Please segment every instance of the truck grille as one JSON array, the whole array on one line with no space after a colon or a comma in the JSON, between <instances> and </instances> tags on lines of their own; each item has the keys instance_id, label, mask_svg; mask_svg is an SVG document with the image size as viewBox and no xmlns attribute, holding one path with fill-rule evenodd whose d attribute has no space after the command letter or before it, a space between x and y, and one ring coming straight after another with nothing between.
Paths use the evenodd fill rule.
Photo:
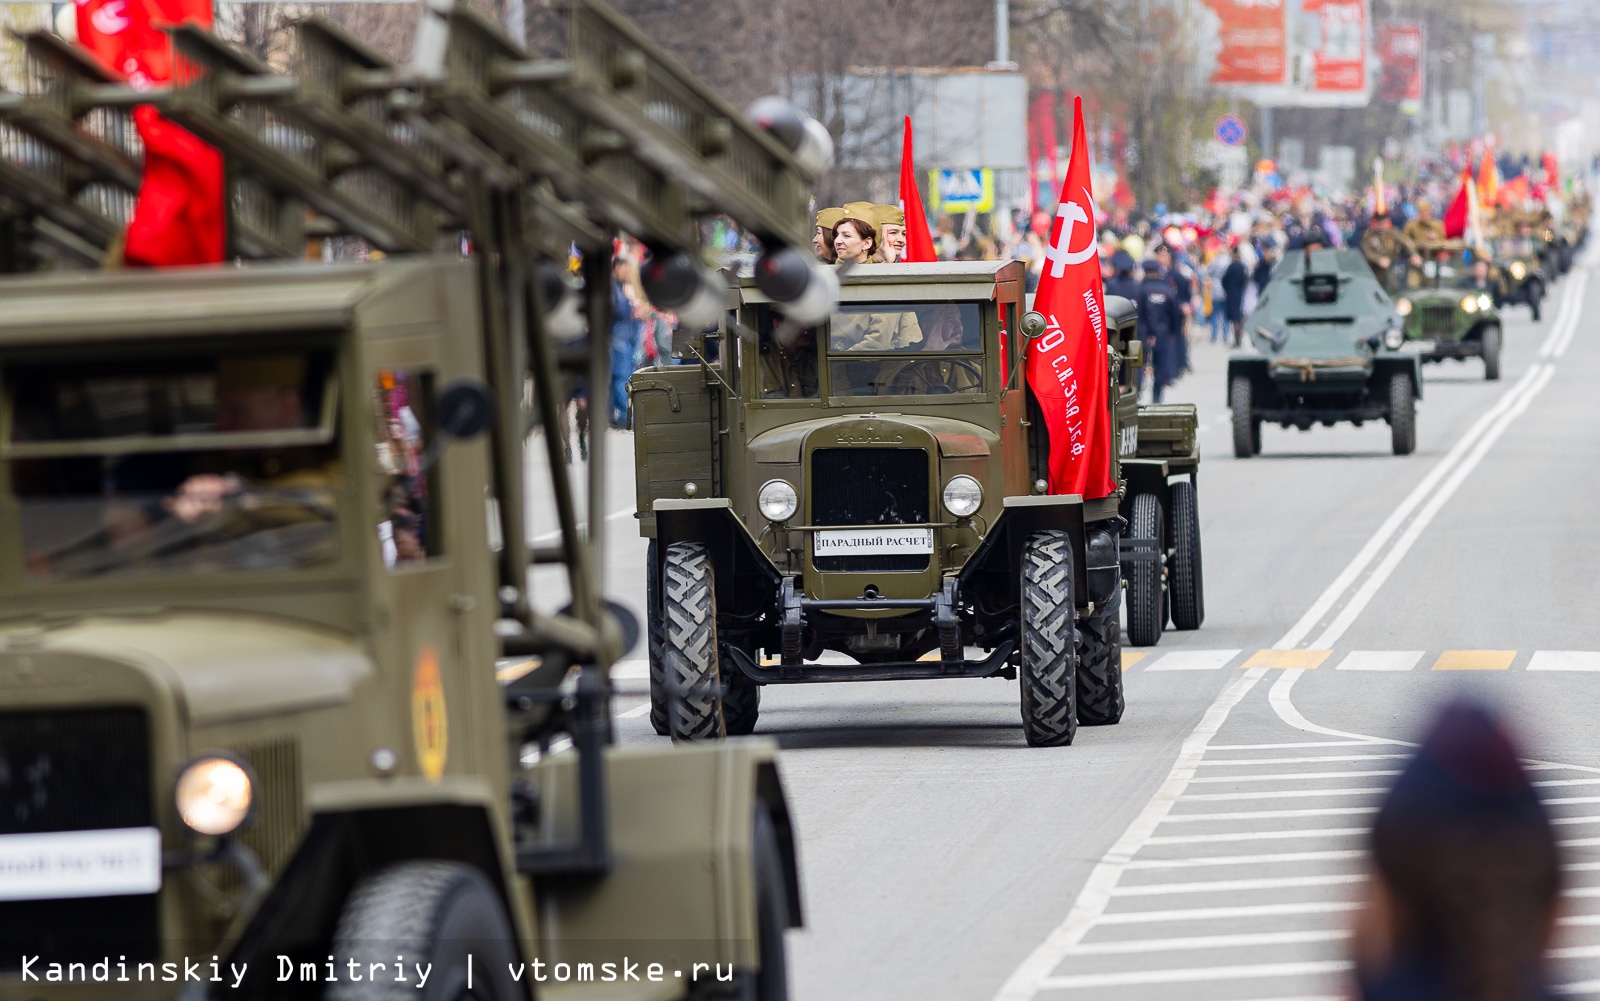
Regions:
<instances>
[{"instance_id":1,"label":"truck grille","mask_svg":"<svg viewBox=\"0 0 1600 1001\"><path fill-rule=\"evenodd\" d=\"M927 451L913 448L817 449L812 455L809 481L811 494L810 522L825 526L880 526L929 522L929 468ZM817 570L827 572L912 572L927 569L928 555L835 556L820 557L813 560Z\"/></svg>"},{"instance_id":2,"label":"truck grille","mask_svg":"<svg viewBox=\"0 0 1600 1001\"><path fill-rule=\"evenodd\" d=\"M0 835L154 826L148 724L144 710L133 708L0 712ZM0 903L0 972L20 970L21 956L39 955L43 962L88 962L125 955L129 961L152 960L159 955L157 894Z\"/></svg>"},{"instance_id":3,"label":"truck grille","mask_svg":"<svg viewBox=\"0 0 1600 1001\"><path fill-rule=\"evenodd\" d=\"M1426 339L1453 339L1455 334L1455 316L1458 309L1455 303L1439 305L1428 305L1421 310L1421 326L1422 336Z\"/></svg>"}]
</instances>

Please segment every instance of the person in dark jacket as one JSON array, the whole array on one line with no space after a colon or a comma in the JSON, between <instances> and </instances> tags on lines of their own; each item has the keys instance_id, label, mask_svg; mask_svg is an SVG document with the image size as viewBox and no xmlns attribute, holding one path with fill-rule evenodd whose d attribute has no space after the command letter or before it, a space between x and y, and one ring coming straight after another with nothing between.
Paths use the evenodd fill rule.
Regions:
<instances>
[{"instance_id":1,"label":"person in dark jacket","mask_svg":"<svg viewBox=\"0 0 1600 1001\"><path fill-rule=\"evenodd\" d=\"M1106 295L1126 298L1134 303L1142 332L1142 319L1145 313L1144 296L1141 284L1133 275L1136 264L1131 254L1124 250L1119 249L1112 254L1108 262L1112 273L1111 277L1105 282L1104 289ZM1142 388L1143 376L1143 367L1135 375L1135 385Z\"/></svg>"},{"instance_id":2,"label":"person in dark jacket","mask_svg":"<svg viewBox=\"0 0 1600 1001\"><path fill-rule=\"evenodd\" d=\"M1145 342L1153 374L1153 402L1161 403L1166 387L1176 381L1180 372L1181 358L1177 341L1183 328L1184 316L1179 304L1177 292L1158 260L1151 258L1143 263L1144 276L1141 286L1142 302L1139 323L1142 338Z\"/></svg>"},{"instance_id":3,"label":"person in dark jacket","mask_svg":"<svg viewBox=\"0 0 1600 1001\"><path fill-rule=\"evenodd\" d=\"M1562 880L1560 851L1550 818L1502 721L1481 705L1460 700L1445 709L1396 781L1375 817L1369 840L1371 875L1364 909L1357 915L1352 942L1360 997L1365 1001L1549 1001L1547 955L1556 926Z\"/></svg>"},{"instance_id":4,"label":"person in dark jacket","mask_svg":"<svg viewBox=\"0 0 1600 1001\"><path fill-rule=\"evenodd\" d=\"M1232 343L1235 348L1242 346L1243 311L1246 288L1249 282L1249 274L1243 262L1241 248L1236 243L1231 249L1231 259L1220 280L1224 296L1223 310L1232 335Z\"/></svg>"},{"instance_id":5,"label":"person in dark jacket","mask_svg":"<svg viewBox=\"0 0 1600 1001\"><path fill-rule=\"evenodd\" d=\"M1259 247L1257 262L1250 278L1255 284L1258 297L1265 293L1267 287L1270 282L1273 268L1272 249L1264 244Z\"/></svg>"}]
</instances>

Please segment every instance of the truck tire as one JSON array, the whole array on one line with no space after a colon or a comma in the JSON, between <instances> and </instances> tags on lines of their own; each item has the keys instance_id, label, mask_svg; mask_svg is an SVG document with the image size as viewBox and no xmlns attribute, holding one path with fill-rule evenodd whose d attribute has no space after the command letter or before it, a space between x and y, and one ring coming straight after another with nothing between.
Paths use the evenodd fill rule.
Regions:
<instances>
[{"instance_id":1,"label":"truck tire","mask_svg":"<svg viewBox=\"0 0 1600 1001\"><path fill-rule=\"evenodd\" d=\"M723 695L723 710L727 736L746 736L753 733L759 714L761 686L734 669L730 674Z\"/></svg>"},{"instance_id":2,"label":"truck tire","mask_svg":"<svg viewBox=\"0 0 1600 1001\"><path fill-rule=\"evenodd\" d=\"M332 953L341 978L324 995L327 1001L449 1001L468 996L485 1001L509 1001L526 997L521 985L511 979L510 968L522 960L499 894L479 868L456 861L415 860L389 866L361 879L346 901L336 927ZM364 970L368 963L394 964L396 956L433 967L425 987L384 977L352 982L341 976L352 958ZM472 990L466 989L469 954L472 958Z\"/></svg>"},{"instance_id":3,"label":"truck tire","mask_svg":"<svg viewBox=\"0 0 1600 1001\"><path fill-rule=\"evenodd\" d=\"M698 543L673 543L666 550L663 575L664 661L669 735L676 741L721 739L726 733L719 660L713 566L705 545Z\"/></svg>"},{"instance_id":4,"label":"truck tire","mask_svg":"<svg viewBox=\"0 0 1600 1001\"><path fill-rule=\"evenodd\" d=\"M1234 376L1231 387L1233 438L1235 458L1248 458L1260 453L1261 420L1253 415L1253 385L1247 376Z\"/></svg>"},{"instance_id":5,"label":"truck tire","mask_svg":"<svg viewBox=\"0 0 1600 1001\"><path fill-rule=\"evenodd\" d=\"M660 563L658 556L658 541L651 538L647 548L647 578L646 582L647 618L646 628L650 707L649 719L653 729L659 736L668 736L668 704L664 656L665 624L661 598Z\"/></svg>"},{"instance_id":6,"label":"truck tire","mask_svg":"<svg viewBox=\"0 0 1600 1001\"><path fill-rule=\"evenodd\" d=\"M1133 561L1127 573L1127 625L1129 641L1132 646L1152 646L1159 642L1166 619L1163 566L1159 557L1164 551L1164 518L1160 499L1152 493L1136 494L1132 502L1129 537L1141 539L1154 539L1157 559Z\"/></svg>"},{"instance_id":7,"label":"truck tire","mask_svg":"<svg viewBox=\"0 0 1600 1001\"><path fill-rule=\"evenodd\" d=\"M1502 344L1502 332L1498 326L1489 326L1484 329L1481 335L1481 349L1485 370L1486 381L1498 381L1500 377L1500 360ZM1539 319L1537 304L1534 308L1534 321Z\"/></svg>"},{"instance_id":8,"label":"truck tire","mask_svg":"<svg viewBox=\"0 0 1600 1001\"><path fill-rule=\"evenodd\" d=\"M1019 669L1023 731L1028 744L1035 747L1066 746L1072 743L1077 725L1076 687L1077 651L1074 622L1075 615L1073 554L1070 536L1063 531L1043 531L1032 534L1022 552Z\"/></svg>"},{"instance_id":9,"label":"truck tire","mask_svg":"<svg viewBox=\"0 0 1600 1001\"><path fill-rule=\"evenodd\" d=\"M1170 495L1172 531L1174 550L1171 580L1171 617L1173 628L1180 630L1199 629L1204 619L1203 578L1196 484L1186 480L1172 483Z\"/></svg>"},{"instance_id":10,"label":"truck tire","mask_svg":"<svg viewBox=\"0 0 1600 1001\"><path fill-rule=\"evenodd\" d=\"M1110 598L1083 622L1076 681L1077 715L1081 726L1113 725L1119 722L1126 710L1121 667L1121 634L1120 613L1122 589L1120 579Z\"/></svg>"},{"instance_id":11,"label":"truck tire","mask_svg":"<svg viewBox=\"0 0 1600 1001\"><path fill-rule=\"evenodd\" d=\"M1414 389L1409 375L1405 373L1393 373L1390 380L1388 396L1393 455L1410 455L1415 450L1415 410Z\"/></svg>"}]
</instances>

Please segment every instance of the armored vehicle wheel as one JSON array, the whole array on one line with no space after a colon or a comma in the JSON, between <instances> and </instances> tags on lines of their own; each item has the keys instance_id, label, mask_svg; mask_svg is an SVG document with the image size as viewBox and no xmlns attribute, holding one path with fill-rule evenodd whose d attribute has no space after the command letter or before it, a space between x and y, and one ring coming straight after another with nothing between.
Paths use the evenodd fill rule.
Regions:
<instances>
[{"instance_id":1,"label":"armored vehicle wheel","mask_svg":"<svg viewBox=\"0 0 1600 1001\"><path fill-rule=\"evenodd\" d=\"M1402 373L1396 373L1391 376L1388 395L1389 405L1389 422L1391 427L1392 447L1394 455L1407 455L1415 450L1415 410L1414 391L1409 375Z\"/></svg>"},{"instance_id":2,"label":"armored vehicle wheel","mask_svg":"<svg viewBox=\"0 0 1600 1001\"><path fill-rule=\"evenodd\" d=\"M1082 625L1082 643L1077 671L1077 713L1079 725L1090 726L1116 724L1123 717L1125 701L1121 668L1121 627L1120 622L1121 588L1120 580L1109 601L1098 607Z\"/></svg>"},{"instance_id":3,"label":"armored vehicle wheel","mask_svg":"<svg viewBox=\"0 0 1600 1001\"><path fill-rule=\"evenodd\" d=\"M347 899L337 925L332 951L341 972L352 959L359 968L370 970L368 963L394 964L396 955L403 955L407 963L432 964L432 971L423 989L384 978L337 982L326 992L327 1001L378 1001L403 995L429 1001L454 1001L467 997L489 1001L508 1001L526 996L510 975L510 967L521 960L500 896L478 868L462 863L435 859L398 863L364 878ZM472 956L472 989L467 991L468 954Z\"/></svg>"},{"instance_id":4,"label":"armored vehicle wheel","mask_svg":"<svg viewBox=\"0 0 1600 1001\"><path fill-rule=\"evenodd\" d=\"M646 583L647 617L646 629L650 704L650 722L657 735L668 736L668 703L663 649L665 640L665 621L662 608L657 539L651 539L648 544L647 555L648 570Z\"/></svg>"},{"instance_id":5,"label":"armored vehicle wheel","mask_svg":"<svg viewBox=\"0 0 1600 1001\"><path fill-rule=\"evenodd\" d=\"M1128 573L1127 615L1129 643L1134 646L1151 646L1159 642L1166 619L1163 567L1160 558L1164 550L1164 519L1160 499L1152 493L1139 493L1133 499L1129 538L1154 540L1154 558L1134 561Z\"/></svg>"},{"instance_id":6,"label":"armored vehicle wheel","mask_svg":"<svg viewBox=\"0 0 1600 1001\"><path fill-rule=\"evenodd\" d=\"M1023 728L1027 743L1034 747L1071 745L1077 725L1076 687L1077 655L1074 624L1073 557L1070 536L1057 530L1032 534L1022 552L1019 674Z\"/></svg>"},{"instance_id":7,"label":"armored vehicle wheel","mask_svg":"<svg viewBox=\"0 0 1600 1001\"><path fill-rule=\"evenodd\" d=\"M1172 484L1170 496L1174 551L1171 585L1171 618L1173 627L1180 630L1198 629L1204 621L1204 606L1200 534L1195 483L1188 481L1179 481Z\"/></svg>"},{"instance_id":8,"label":"armored vehicle wheel","mask_svg":"<svg viewBox=\"0 0 1600 1001\"><path fill-rule=\"evenodd\" d=\"M1234 453L1237 458L1248 458L1260 453L1261 420L1253 415L1253 387L1248 377L1236 376L1232 382L1231 391Z\"/></svg>"},{"instance_id":9,"label":"armored vehicle wheel","mask_svg":"<svg viewBox=\"0 0 1600 1001\"><path fill-rule=\"evenodd\" d=\"M663 649L667 698L667 720L670 737L680 741L718 739L726 736L717 633L713 568L705 546L698 543L673 543L665 553L662 606L665 632Z\"/></svg>"},{"instance_id":10,"label":"armored vehicle wheel","mask_svg":"<svg viewBox=\"0 0 1600 1001\"><path fill-rule=\"evenodd\" d=\"M1499 327L1491 326L1484 329L1481 336L1481 348L1485 369L1485 377L1487 381L1498 381L1500 377L1500 359L1502 343L1502 333ZM1538 320L1538 309L1535 305L1534 320Z\"/></svg>"},{"instance_id":11,"label":"armored vehicle wheel","mask_svg":"<svg viewBox=\"0 0 1600 1001\"><path fill-rule=\"evenodd\" d=\"M731 671L723 697L723 709L726 731L729 736L744 736L753 733L758 718L761 687L736 671Z\"/></svg>"}]
</instances>

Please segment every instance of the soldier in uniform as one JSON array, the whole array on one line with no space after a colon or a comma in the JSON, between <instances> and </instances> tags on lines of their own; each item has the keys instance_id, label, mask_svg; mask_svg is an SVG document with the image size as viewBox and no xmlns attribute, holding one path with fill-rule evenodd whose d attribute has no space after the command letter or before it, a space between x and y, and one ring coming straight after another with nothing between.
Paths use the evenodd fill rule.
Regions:
<instances>
[{"instance_id":1,"label":"soldier in uniform","mask_svg":"<svg viewBox=\"0 0 1600 1001\"><path fill-rule=\"evenodd\" d=\"M1181 337L1185 318L1180 307L1176 290L1171 280L1163 271L1160 262L1152 257L1143 263L1144 277L1141 288L1142 295L1139 328L1153 367L1153 401L1160 404L1166 387L1176 380L1181 370L1177 338Z\"/></svg>"},{"instance_id":2,"label":"soldier in uniform","mask_svg":"<svg viewBox=\"0 0 1600 1001\"><path fill-rule=\"evenodd\" d=\"M818 210L812 241L814 252L819 260L827 264L834 264L837 258L834 246L835 233L833 228L845 216L842 208L831 207Z\"/></svg>"},{"instance_id":3,"label":"soldier in uniform","mask_svg":"<svg viewBox=\"0 0 1600 1001\"><path fill-rule=\"evenodd\" d=\"M906 248L906 218L903 210L898 205L876 204L873 207L879 226L882 244L881 253L885 263L897 263L903 261Z\"/></svg>"},{"instance_id":4,"label":"soldier in uniform","mask_svg":"<svg viewBox=\"0 0 1600 1001\"><path fill-rule=\"evenodd\" d=\"M887 239L884 226L885 220L881 213L883 206L863 201L847 202L843 208L844 217L863 220L874 228L875 235L874 248L865 263L891 263L893 259L886 247ZM901 235L903 240L903 213L900 217Z\"/></svg>"},{"instance_id":5,"label":"soldier in uniform","mask_svg":"<svg viewBox=\"0 0 1600 1001\"><path fill-rule=\"evenodd\" d=\"M811 399L817 397L819 391L818 362L814 328L808 327L793 329L780 325L773 332L763 334L760 347L759 364L761 375L761 396L768 399Z\"/></svg>"},{"instance_id":6,"label":"soldier in uniform","mask_svg":"<svg viewBox=\"0 0 1600 1001\"><path fill-rule=\"evenodd\" d=\"M1423 248L1443 243L1447 240L1444 224L1433 218L1432 204L1425 200L1418 203L1418 216L1404 226L1404 236L1414 247Z\"/></svg>"},{"instance_id":7,"label":"soldier in uniform","mask_svg":"<svg viewBox=\"0 0 1600 1001\"><path fill-rule=\"evenodd\" d=\"M1409 261L1409 266L1420 268L1422 260L1415 246L1402 234L1394 230L1388 211L1380 211L1374 214L1371 224L1362 237L1360 246L1364 256L1378 279L1386 288L1390 287L1394 266L1401 260Z\"/></svg>"},{"instance_id":8,"label":"soldier in uniform","mask_svg":"<svg viewBox=\"0 0 1600 1001\"><path fill-rule=\"evenodd\" d=\"M851 214L846 208L845 216L836 222L834 229L834 247L838 263L863 264L877 259L879 243L876 227L865 216Z\"/></svg>"},{"instance_id":9,"label":"soldier in uniform","mask_svg":"<svg viewBox=\"0 0 1600 1001\"><path fill-rule=\"evenodd\" d=\"M921 395L982 392L982 363L980 359L929 358L909 360L898 366L882 383L896 393ZM930 352L948 352L980 349L976 332L968 332L963 325L959 306L943 304L919 310L913 317L923 334L920 350Z\"/></svg>"}]
</instances>

